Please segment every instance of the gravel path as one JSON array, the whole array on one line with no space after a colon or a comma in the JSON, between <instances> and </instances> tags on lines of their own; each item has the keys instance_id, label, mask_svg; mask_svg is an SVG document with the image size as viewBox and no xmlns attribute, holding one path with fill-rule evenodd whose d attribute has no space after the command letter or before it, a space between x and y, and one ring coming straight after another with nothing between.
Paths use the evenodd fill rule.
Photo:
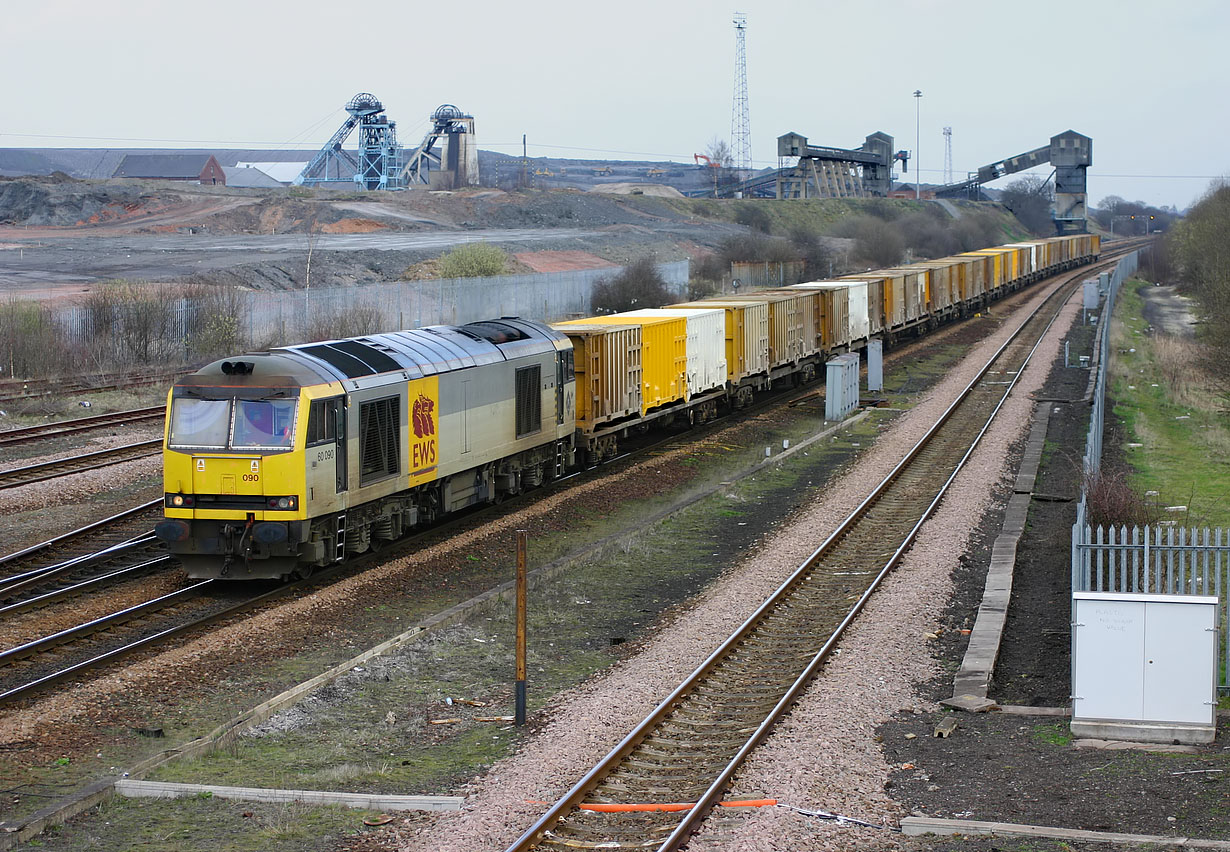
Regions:
<instances>
[{"instance_id":1,"label":"gravel path","mask_svg":"<svg viewBox=\"0 0 1230 852\"><path fill-rule=\"evenodd\" d=\"M1032 405L1027 395L1041 384L1062 336L1057 331L1039 351L1036 366L1026 371L1011 401L904 562L873 600L843 646L844 653L827 666L787 720L739 774L732 791L738 795L771 796L798 807L836 812L872 822L895 822L901 811L883 792L890 770L875 739L875 726L904 707L922 713L932 706L916 697L914 686L937 673L925 643L950 592L950 570L973 536L996 488L1006 481L1005 461L1027 426ZM501 762L472 785L464 811L440 817L437 822L409 821L404 829L406 850L504 850L545 809L536 802L556 800L759 604L882 478L1016 326L1007 323L989 337L923 401L885 432L869 452L807 511L765 543L733 573L701 595L688 615L667 626L636 658L629 659L557 703L541 731L517 756ZM697 850L881 848L892 843L884 832L833 826L785 809L772 809L706 827L690 846Z\"/></svg>"}]
</instances>

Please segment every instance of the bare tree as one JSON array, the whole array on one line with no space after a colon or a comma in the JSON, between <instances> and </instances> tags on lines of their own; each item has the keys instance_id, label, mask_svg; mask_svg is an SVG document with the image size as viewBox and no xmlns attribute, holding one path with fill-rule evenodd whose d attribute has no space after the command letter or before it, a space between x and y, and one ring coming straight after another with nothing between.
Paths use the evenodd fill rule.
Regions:
<instances>
[{"instance_id":1,"label":"bare tree","mask_svg":"<svg viewBox=\"0 0 1230 852\"><path fill-rule=\"evenodd\" d=\"M724 140L713 137L706 146L705 154L711 162L722 168L731 168L733 165L733 155L729 144Z\"/></svg>"},{"instance_id":2,"label":"bare tree","mask_svg":"<svg viewBox=\"0 0 1230 852\"><path fill-rule=\"evenodd\" d=\"M1027 175L1007 185L1002 193L1000 201L1006 208L1012 212L1023 225L1036 234L1052 233L1054 228L1052 214L1054 195L1053 187L1047 179L1033 175Z\"/></svg>"},{"instance_id":3,"label":"bare tree","mask_svg":"<svg viewBox=\"0 0 1230 852\"><path fill-rule=\"evenodd\" d=\"M591 296L591 303L596 314L614 313L638 309L659 307L677 299L659 273L651 258L641 258L631 263L618 275L602 279L595 283Z\"/></svg>"}]
</instances>

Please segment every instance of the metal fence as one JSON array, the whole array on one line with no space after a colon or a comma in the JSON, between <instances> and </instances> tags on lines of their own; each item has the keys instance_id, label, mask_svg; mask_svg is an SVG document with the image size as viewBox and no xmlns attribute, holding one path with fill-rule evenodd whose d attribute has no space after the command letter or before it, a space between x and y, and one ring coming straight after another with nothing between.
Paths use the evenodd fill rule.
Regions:
<instances>
[{"instance_id":1,"label":"metal fence","mask_svg":"<svg viewBox=\"0 0 1230 852\"><path fill-rule=\"evenodd\" d=\"M474 278L384 282L353 286L281 291L237 291L227 298L227 309L239 324L238 337L254 346L278 345L305 339L303 334L314 328L343 327L346 316L362 326L362 334L439 324L455 325L500 316L516 316L545 322L591 314L592 287L600 280L619 275L626 267L615 266L596 269ZM201 322L201 304L188 299L180 299L167 306L169 317L163 336L174 345L183 345ZM96 333L96 318L88 307L78 306L61 309L55 319L69 340L88 340ZM690 262L683 260L655 266L668 288L681 299L686 299Z\"/></svg>"},{"instance_id":2,"label":"metal fence","mask_svg":"<svg viewBox=\"0 0 1230 852\"><path fill-rule=\"evenodd\" d=\"M801 283L803 279L805 265L803 261L765 261L761 262L747 261L736 261L731 263L731 279L738 282L737 288L745 292L749 289L764 289L788 286Z\"/></svg>"},{"instance_id":3,"label":"metal fence","mask_svg":"<svg viewBox=\"0 0 1230 852\"><path fill-rule=\"evenodd\" d=\"M1188 529L1166 524L1149 527L1089 527L1087 496L1083 488L1072 533L1071 582L1072 592L1085 591L1187 595L1216 595L1219 599L1219 623L1223 637L1219 650L1221 659L1220 690L1229 690L1226 661L1230 659L1230 630L1226 630L1230 613L1226 592L1230 590L1230 531L1219 529ZM1103 431L1106 413L1106 387L1110 348L1110 321L1120 285L1137 270L1138 252L1134 252L1122 259L1113 272L1100 275L1099 286L1103 299L1096 343L1096 360L1091 415L1083 466L1086 483L1100 472Z\"/></svg>"}]
</instances>

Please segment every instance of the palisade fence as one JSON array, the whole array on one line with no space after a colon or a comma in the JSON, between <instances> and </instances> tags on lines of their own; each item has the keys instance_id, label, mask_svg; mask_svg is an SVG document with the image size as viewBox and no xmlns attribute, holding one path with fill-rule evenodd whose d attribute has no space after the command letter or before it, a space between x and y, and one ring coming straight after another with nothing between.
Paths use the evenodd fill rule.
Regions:
<instances>
[{"instance_id":1,"label":"palisade fence","mask_svg":"<svg viewBox=\"0 0 1230 852\"><path fill-rule=\"evenodd\" d=\"M741 288L745 292L750 289L759 289L778 288L802 283L806 264L800 261L735 261L731 263L731 273L732 283L737 280L736 290Z\"/></svg>"},{"instance_id":2,"label":"palisade fence","mask_svg":"<svg viewBox=\"0 0 1230 852\"><path fill-rule=\"evenodd\" d=\"M350 331L332 331L333 336L381 332L439 324L455 325L502 316L518 316L530 320L549 321L588 315L591 311L591 293L596 282L621 274L625 267L617 266L596 269L472 278L385 282L352 286L280 291L237 291L227 298L227 309L238 324L237 339L254 346L282 345L303 340L308 330L337 328L348 317L362 328ZM172 352L184 348L193 329L201 327L201 303L182 298L169 307L169 321L159 330ZM86 306L64 308L55 319L70 340L83 341L96 334L97 321ZM687 299L690 261L684 260L655 265L668 287L682 299Z\"/></svg>"},{"instance_id":3,"label":"palisade fence","mask_svg":"<svg viewBox=\"0 0 1230 852\"><path fill-rule=\"evenodd\" d=\"M1219 600L1219 624L1223 639L1219 644L1220 667L1219 690L1229 690L1226 661L1230 659L1230 632L1227 628L1227 594L1230 590L1230 530L1177 528L1172 524L1091 528L1088 523L1087 495L1083 488L1072 533L1071 570L1072 591L1082 591L1176 595L1216 595ZM1092 410L1083 467L1085 483L1100 472L1103 428L1106 414L1105 394L1109 356L1111 318L1120 284L1137 270L1138 251L1123 258L1113 272L1098 281L1104 297L1099 324Z\"/></svg>"}]
</instances>

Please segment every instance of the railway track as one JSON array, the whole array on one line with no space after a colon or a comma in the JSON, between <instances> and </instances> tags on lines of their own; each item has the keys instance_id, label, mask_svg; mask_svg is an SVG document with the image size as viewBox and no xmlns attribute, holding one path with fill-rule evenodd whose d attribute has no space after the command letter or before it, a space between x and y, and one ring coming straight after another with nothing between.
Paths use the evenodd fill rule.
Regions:
<instances>
[{"instance_id":1,"label":"railway track","mask_svg":"<svg viewBox=\"0 0 1230 852\"><path fill-rule=\"evenodd\" d=\"M7 704L60 681L76 677L146 649L158 649L173 639L235 616L267 600L285 595L298 585L292 583L273 589L253 589L251 585L238 589L216 580L197 582L171 592L23 643L0 652L0 705Z\"/></svg>"},{"instance_id":2,"label":"railway track","mask_svg":"<svg viewBox=\"0 0 1230 852\"><path fill-rule=\"evenodd\" d=\"M61 563L80 560L149 532L161 515L163 500L159 498L134 507L0 558L0 585L5 585L29 574L42 571Z\"/></svg>"},{"instance_id":3,"label":"railway track","mask_svg":"<svg viewBox=\"0 0 1230 852\"><path fill-rule=\"evenodd\" d=\"M162 438L157 438L31 465L0 471L0 490L6 489L106 466L156 455L161 452Z\"/></svg>"},{"instance_id":4,"label":"railway track","mask_svg":"<svg viewBox=\"0 0 1230 852\"><path fill-rule=\"evenodd\" d=\"M164 419L166 406L155 406L44 424L7 430L0 433L0 446L5 446L31 442L47 438L64 436L114 426L145 422Z\"/></svg>"},{"instance_id":5,"label":"railway track","mask_svg":"<svg viewBox=\"0 0 1230 852\"><path fill-rule=\"evenodd\" d=\"M511 846L507 852L588 848L673 850L680 847L725 793L736 770L798 698L881 581L901 559L1014 386L1019 375L1064 302L1097 267L1083 269L1054 287L1052 295L1029 316L946 412L873 492L745 623Z\"/></svg>"},{"instance_id":6,"label":"railway track","mask_svg":"<svg viewBox=\"0 0 1230 852\"><path fill-rule=\"evenodd\" d=\"M0 403L8 403L56 395L92 393L170 383L173 379L188 372L184 369L154 373L143 373L130 372L81 377L63 377L20 380L14 379L0 381Z\"/></svg>"},{"instance_id":7,"label":"railway track","mask_svg":"<svg viewBox=\"0 0 1230 852\"><path fill-rule=\"evenodd\" d=\"M160 543L151 535L146 534L131 540L107 547L95 553L23 572L0 581L0 618L53 604L110 585L139 577L161 568L175 568L179 563L168 555Z\"/></svg>"}]
</instances>

